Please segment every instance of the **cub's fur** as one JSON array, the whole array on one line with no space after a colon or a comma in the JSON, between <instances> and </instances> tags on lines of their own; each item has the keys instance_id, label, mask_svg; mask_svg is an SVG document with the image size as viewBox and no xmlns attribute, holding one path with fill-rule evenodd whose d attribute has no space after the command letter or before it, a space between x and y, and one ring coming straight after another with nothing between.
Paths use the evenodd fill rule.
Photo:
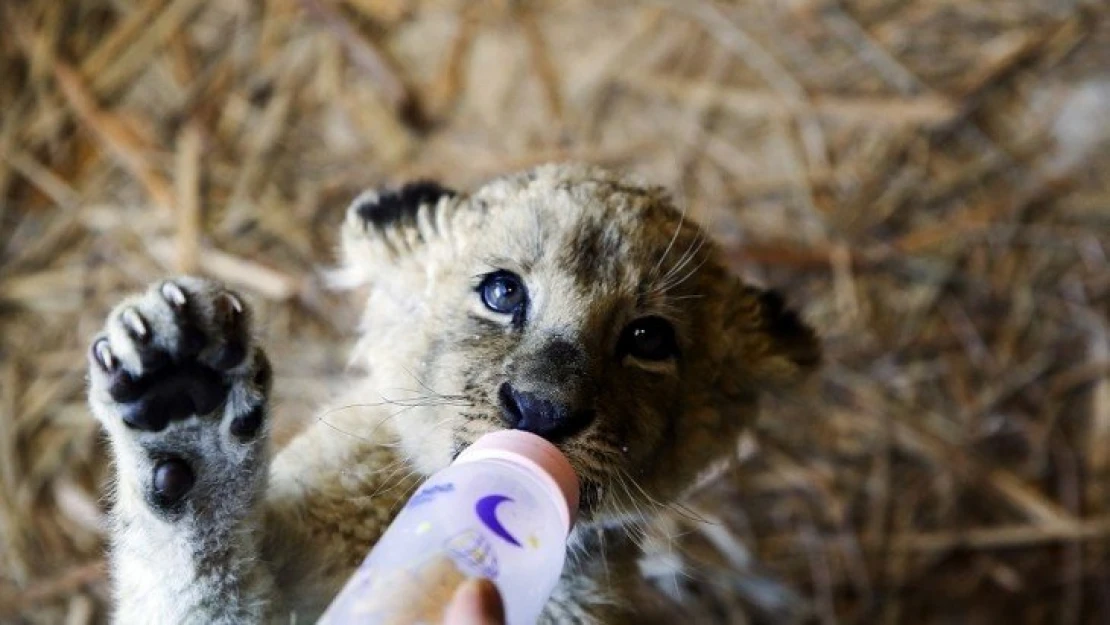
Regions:
<instances>
[{"instance_id":1,"label":"cub's fur","mask_svg":"<svg viewBox=\"0 0 1110 625\"><path fill-rule=\"evenodd\" d=\"M269 461L267 409L270 378L266 357L250 337L250 314L241 297L210 281L184 277L159 284L117 306L90 350L90 404L110 437L117 468L111 555L117 622L242 623L311 618L326 606L423 476L444 467L481 434L506 427L528 428L557 442L581 476L582 503L565 574L543 617L550 623L605 623L629 620L638 553L626 530L662 505L675 501L711 463L733 452L738 435L754 418L763 391L788 388L819 363L819 346L813 333L772 293L747 285L730 275L716 246L656 188L638 185L597 168L560 164L500 178L467 195L424 182L392 192L363 194L349 208L342 233L345 282L367 286L369 294L355 356L368 372L336 406Z\"/></svg>"}]
</instances>

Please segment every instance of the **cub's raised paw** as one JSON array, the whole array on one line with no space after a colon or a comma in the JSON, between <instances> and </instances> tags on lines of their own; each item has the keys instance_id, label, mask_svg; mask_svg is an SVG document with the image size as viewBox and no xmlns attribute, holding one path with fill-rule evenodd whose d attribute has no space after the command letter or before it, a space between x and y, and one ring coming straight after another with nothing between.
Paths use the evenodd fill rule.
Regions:
<instances>
[{"instance_id":1,"label":"cub's raised paw","mask_svg":"<svg viewBox=\"0 0 1110 625\"><path fill-rule=\"evenodd\" d=\"M129 298L112 311L103 330L93 341L89 351L89 397L92 410L109 434L118 472L119 496L140 498L153 509L172 518L214 511L239 499L252 499L261 487L265 472L266 412L271 374L269 361L250 339L251 313L241 297L213 281L185 277L154 284L144 294Z\"/></svg>"}]
</instances>

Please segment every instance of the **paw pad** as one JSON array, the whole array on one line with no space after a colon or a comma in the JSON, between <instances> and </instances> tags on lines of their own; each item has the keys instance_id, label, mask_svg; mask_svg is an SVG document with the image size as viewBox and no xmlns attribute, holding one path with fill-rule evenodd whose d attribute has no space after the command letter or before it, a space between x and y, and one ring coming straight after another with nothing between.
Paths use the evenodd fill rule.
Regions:
<instances>
[{"instance_id":1,"label":"paw pad","mask_svg":"<svg viewBox=\"0 0 1110 625\"><path fill-rule=\"evenodd\" d=\"M170 506L181 500L192 488L195 483L195 475L191 468L184 460L177 458L160 461L154 468L152 483L154 503L160 507Z\"/></svg>"},{"instance_id":2,"label":"paw pad","mask_svg":"<svg viewBox=\"0 0 1110 625\"><path fill-rule=\"evenodd\" d=\"M245 414L235 417L231 422L229 426L230 433L242 440L253 438L259 430L263 422L264 418L263 410L262 406L256 406Z\"/></svg>"}]
</instances>

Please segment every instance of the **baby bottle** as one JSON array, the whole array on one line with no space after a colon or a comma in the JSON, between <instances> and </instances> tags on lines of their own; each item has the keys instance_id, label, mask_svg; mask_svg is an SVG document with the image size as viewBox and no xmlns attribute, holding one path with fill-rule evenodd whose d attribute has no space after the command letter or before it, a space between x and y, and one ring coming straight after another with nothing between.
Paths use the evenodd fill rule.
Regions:
<instances>
[{"instance_id":1,"label":"baby bottle","mask_svg":"<svg viewBox=\"0 0 1110 625\"><path fill-rule=\"evenodd\" d=\"M504 430L485 435L459 455L453 464L431 476L412 496L319 621L328 625L370 624L406 625L439 623L457 588L471 576L490 579L501 593L507 625L534 624L558 580L564 563L566 541L578 503L578 481L569 463L553 444L538 436L519 430Z\"/></svg>"}]
</instances>

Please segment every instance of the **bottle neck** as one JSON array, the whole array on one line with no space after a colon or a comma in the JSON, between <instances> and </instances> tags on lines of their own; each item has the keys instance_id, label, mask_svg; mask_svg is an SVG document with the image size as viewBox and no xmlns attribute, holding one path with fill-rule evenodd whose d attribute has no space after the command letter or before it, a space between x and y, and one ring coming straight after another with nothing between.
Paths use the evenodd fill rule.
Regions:
<instances>
[{"instance_id":1,"label":"bottle neck","mask_svg":"<svg viewBox=\"0 0 1110 625\"><path fill-rule=\"evenodd\" d=\"M477 444L465 450L457 459L454 464L459 465L490 460L505 462L524 471L536 480L547 499L553 502L559 514L562 526L568 535L573 523L574 511L568 499L572 499L575 509L577 504L577 482L573 484L573 497L568 495L566 485L561 483L543 466L528 455L512 450L493 446L482 446Z\"/></svg>"}]
</instances>

